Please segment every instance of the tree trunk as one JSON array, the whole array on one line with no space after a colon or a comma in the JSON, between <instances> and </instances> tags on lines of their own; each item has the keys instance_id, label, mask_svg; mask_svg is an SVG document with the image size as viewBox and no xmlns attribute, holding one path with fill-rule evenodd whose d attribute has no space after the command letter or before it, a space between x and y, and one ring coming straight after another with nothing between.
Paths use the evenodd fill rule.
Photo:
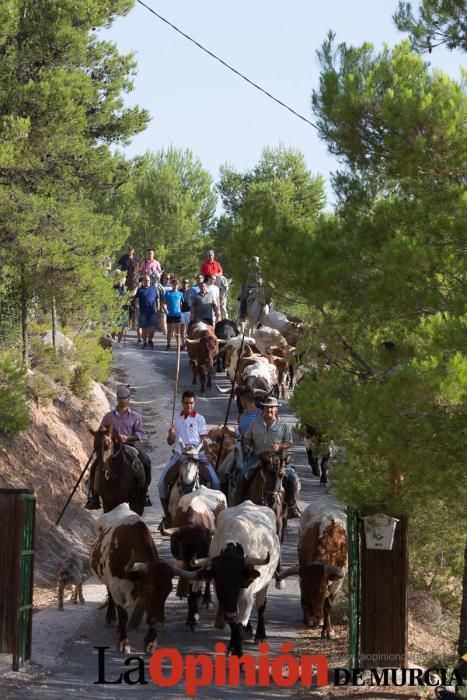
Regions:
<instances>
[{"instance_id":1,"label":"tree trunk","mask_svg":"<svg viewBox=\"0 0 467 700\"><path fill-rule=\"evenodd\" d=\"M464 554L464 563L463 586L463 590L461 607L460 618L460 629L458 645L458 653L460 658L467 653L467 542L466 544Z\"/></svg>"},{"instance_id":2,"label":"tree trunk","mask_svg":"<svg viewBox=\"0 0 467 700\"><path fill-rule=\"evenodd\" d=\"M23 352L23 363L27 368L29 365L29 343L28 320L28 303L27 288L24 263L21 267L21 322L22 330Z\"/></svg>"},{"instance_id":3,"label":"tree trunk","mask_svg":"<svg viewBox=\"0 0 467 700\"><path fill-rule=\"evenodd\" d=\"M57 351L56 343L57 323L57 313L55 296L53 296L52 299L52 314L51 312L52 320L52 343L55 354Z\"/></svg>"}]
</instances>

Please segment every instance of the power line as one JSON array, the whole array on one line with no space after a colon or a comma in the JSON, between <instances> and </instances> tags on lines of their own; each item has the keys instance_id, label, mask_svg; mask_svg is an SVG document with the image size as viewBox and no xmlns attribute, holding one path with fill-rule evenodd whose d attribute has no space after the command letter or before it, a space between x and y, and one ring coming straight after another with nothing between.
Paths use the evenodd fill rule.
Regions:
<instances>
[{"instance_id":1,"label":"power line","mask_svg":"<svg viewBox=\"0 0 467 700\"><path fill-rule=\"evenodd\" d=\"M315 124L266 90L230 65L225 61L202 45L164 17L159 14L149 6L142 0L137 0L138 3L158 18L210 56L219 62L224 66L231 71L281 106L303 121L312 126L313 128L318 129L317 125Z\"/></svg>"}]
</instances>

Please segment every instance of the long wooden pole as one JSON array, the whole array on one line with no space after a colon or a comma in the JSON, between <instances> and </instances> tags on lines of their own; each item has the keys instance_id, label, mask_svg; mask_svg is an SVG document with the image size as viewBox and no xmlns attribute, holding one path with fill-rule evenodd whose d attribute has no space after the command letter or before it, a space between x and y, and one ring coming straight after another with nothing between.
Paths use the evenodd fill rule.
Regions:
<instances>
[{"instance_id":1,"label":"long wooden pole","mask_svg":"<svg viewBox=\"0 0 467 700\"><path fill-rule=\"evenodd\" d=\"M63 508L55 524L57 527L72 498L86 471L91 461L94 454L94 448L89 458L78 479L74 487Z\"/></svg>"}]
</instances>

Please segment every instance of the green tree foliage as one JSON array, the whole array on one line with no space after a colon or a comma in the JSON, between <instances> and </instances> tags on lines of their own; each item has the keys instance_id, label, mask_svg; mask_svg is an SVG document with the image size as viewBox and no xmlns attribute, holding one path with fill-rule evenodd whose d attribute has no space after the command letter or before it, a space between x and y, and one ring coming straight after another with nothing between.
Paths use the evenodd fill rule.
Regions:
<instances>
[{"instance_id":1,"label":"green tree foliage","mask_svg":"<svg viewBox=\"0 0 467 700\"><path fill-rule=\"evenodd\" d=\"M399 1L398 11L393 18L399 30L410 33L412 45L414 49L431 53L432 49L440 45L445 45L450 49L461 48L467 50L467 13L465 0L422 0L417 18L413 13L411 3Z\"/></svg>"},{"instance_id":2,"label":"green tree foliage","mask_svg":"<svg viewBox=\"0 0 467 700\"><path fill-rule=\"evenodd\" d=\"M171 148L154 153L147 153L133 162L129 182L112 197L101 199L100 206L103 211L112 212L130 231L128 242L143 256L145 247L153 247L157 258L167 271L181 275L192 275L199 269L200 261L204 258L207 238L215 213L217 197L209 174L190 150Z\"/></svg>"},{"instance_id":3,"label":"green tree foliage","mask_svg":"<svg viewBox=\"0 0 467 700\"><path fill-rule=\"evenodd\" d=\"M91 194L112 191L128 177L128 166L121 157L112 153L110 144L124 143L144 128L148 117L144 110L124 107L122 94L131 90L135 63L133 56L120 56L113 44L98 39L93 30L101 26L108 26L115 17L128 11L133 3L129 0L85 0L58 2L54 0L11 0L2 4L0 28L0 244L5 252L4 262L15 277L21 275L29 309L32 299L47 306L54 294L61 314L99 316L102 304L111 303L111 285L98 270L101 260L118 249L126 233L112 217L97 213Z\"/></svg>"},{"instance_id":4,"label":"green tree foliage","mask_svg":"<svg viewBox=\"0 0 467 700\"><path fill-rule=\"evenodd\" d=\"M0 356L0 435L4 437L14 435L27 427L29 419L26 397L27 379L27 374L25 368L20 365L17 357L10 353L5 353Z\"/></svg>"},{"instance_id":5,"label":"green tree foliage","mask_svg":"<svg viewBox=\"0 0 467 700\"><path fill-rule=\"evenodd\" d=\"M302 344L303 360L313 368L295 390L293 402L301 421L315 425L346 449L347 459L332 477L335 490L344 501L372 509L413 515L411 529L420 544L411 554L431 552L431 559L417 561L421 568L436 570L435 553L445 546L450 571L459 574L465 525L465 394L467 374L465 355L465 233L466 205L464 181L466 156L465 97L463 85L428 67L420 55L412 51L409 42L377 53L369 43L357 48L335 44L331 35L318 55L322 66L319 89L312 96L322 138L342 165L332 178L337 200L333 215L321 214L319 196L305 200L312 211L301 213L305 202L295 203L293 195L282 206L280 180L272 179L275 198L243 196L230 176L225 190L234 221L232 240L264 258L263 262L278 285L277 295L303 301L311 308L312 336ZM440 529L424 528L429 513L435 513Z\"/></svg>"},{"instance_id":6,"label":"green tree foliage","mask_svg":"<svg viewBox=\"0 0 467 700\"><path fill-rule=\"evenodd\" d=\"M244 279L246 266L251 255L261 255L263 269L266 279L277 284L277 293L286 300L291 278L298 288L306 263L302 256L303 240L313 236L314 227L324 204L323 178L312 176L306 166L303 155L296 151L281 146L277 148L265 148L258 164L250 171L239 173L227 166L222 167L219 189L226 214L219 221L214 234L216 250L226 253L233 274L239 280ZM292 249L298 257L292 262Z\"/></svg>"}]
</instances>

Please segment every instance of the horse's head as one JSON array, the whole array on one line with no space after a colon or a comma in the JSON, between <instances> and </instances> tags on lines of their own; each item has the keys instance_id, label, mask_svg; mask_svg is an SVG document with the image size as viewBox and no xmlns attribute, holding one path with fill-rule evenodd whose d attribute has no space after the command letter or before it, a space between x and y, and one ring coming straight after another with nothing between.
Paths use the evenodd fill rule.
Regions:
<instances>
[{"instance_id":1,"label":"horse's head","mask_svg":"<svg viewBox=\"0 0 467 700\"><path fill-rule=\"evenodd\" d=\"M111 425L109 426L100 428L96 431L90 430L90 432L94 438L94 450L99 461L102 465L110 457L113 451L113 444L120 442L118 434Z\"/></svg>"},{"instance_id":2,"label":"horse's head","mask_svg":"<svg viewBox=\"0 0 467 700\"><path fill-rule=\"evenodd\" d=\"M198 460L194 457L187 454L183 454L179 470L179 484L181 489L184 494L190 493L199 487L199 467Z\"/></svg>"},{"instance_id":3,"label":"horse's head","mask_svg":"<svg viewBox=\"0 0 467 700\"><path fill-rule=\"evenodd\" d=\"M269 486L273 490L278 490L282 484L282 480L285 475L285 468L281 458L278 453L267 450L261 454L261 468Z\"/></svg>"}]
</instances>

